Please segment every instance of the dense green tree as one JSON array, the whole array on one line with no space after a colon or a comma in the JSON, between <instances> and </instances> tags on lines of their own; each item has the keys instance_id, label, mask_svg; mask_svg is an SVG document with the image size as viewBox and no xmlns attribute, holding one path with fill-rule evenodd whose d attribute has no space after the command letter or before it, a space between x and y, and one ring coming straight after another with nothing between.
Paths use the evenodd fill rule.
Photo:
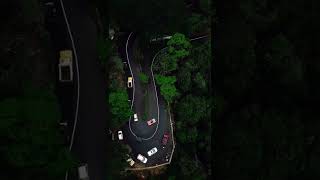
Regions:
<instances>
[{"instance_id":1,"label":"dense green tree","mask_svg":"<svg viewBox=\"0 0 320 180\"><path fill-rule=\"evenodd\" d=\"M128 95L126 91L124 90L120 90L120 89L113 92L112 91L109 95L109 97L108 101L110 105L110 110L113 116L112 117L112 121L110 122L110 126L113 128L119 128L123 123L127 122L129 118L133 113L131 109L130 108L128 101Z\"/></svg>"},{"instance_id":2,"label":"dense green tree","mask_svg":"<svg viewBox=\"0 0 320 180\"><path fill-rule=\"evenodd\" d=\"M157 84L161 86L162 85L170 84L174 84L176 81L176 77L172 76L168 76L158 75L156 73L155 77L155 81L156 79Z\"/></svg>"},{"instance_id":3,"label":"dense green tree","mask_svg":"<svg viewBox=\"0 0 320 180\"><path fill-rule=\"evenodd\" d=\"M43 174L38 177L41 178L52 179L64 177L64 172L74 166L74 161L67 150L63 148L63 139L59 133L57 127L60 117L56 98L52 92L53 91L42 89L29 89L23 96L15 98L9 98L0 102L0 130L1 128L0 139L8 144L0 146L1 158L6 160L9 165L15 168L19 169L23 168L27 170L36 169L34 173ZM34 175L26 171L18 176L30 178ZM45 174L47 176L41 176Z\"/></svg>"},{"instance_id":4,"label":"dense green tree","mask_svg":"<svg viewBox=\"0 0 320 180\"><path fill-rule=\"evenodd\" d=\"M107 178L118 177L119 179L119 176L124 169L129 165L127 161L125 161L129 158L128 156L129 152L127 147L123 144L121 144L118 142L111 142L111 152L110 152L112 156L109 163L108 163L110 167L107 170L109 177Z\"/></svg>"},{"instance_id":5,"label":"dense green tree","mask_svg":"<svg viewBox=\"0 0 320 180\"><path fill-rule=\"evenodd\" d=\"M175 59L179 60L183 58L184 58L190 54L190 51L189 51L192 46L188 39L186 38L184 34L179 33L175 33L167 43L168 51L169 56Z\"/></svg>"},{"instance_id":6,"label":"dense green tree","mask_svg":"<svg viewBox=\"0 0 320 180\"><path fill-rule=\"evenodd\" d=\"M172 76L169 76L155 75L156 82L160 87L160 92L162 96L163 94L164 99L169 103L173 102L174 98L178 96L179 94L179 93L176 88L174 84L176 81L176 77Z\"/></svg>"},{"instance_id":7,"label":"dense green tree","mask_svg":"<svg viewBox=\"0 0 320 180\"><path fill-rule=\"evenodd\" d=\"M161 85L160 88L160 92L163 96L165 100L169 103L173 102L173 100L176 96L180 95L179 94L175 86L171 84L164 84L166 85Z\"/></svg>"},{"instance_id":8,"label":"dense green tree","mask_svg":"<svg viewBox=\"0 0 320 180\"><path fill-rule=\"evenodd\" d=\"M183 92L187 92L191 90L192 81L191 80L191 74L190 70L187 69L189 68L183 67L179 69L177 76L177 80L178 88Z\"/></svg>"},{"instance_id":9,"label":"dense green tree","mask_svg":"<svg viewBox=\"0 0 320 180\"><path fill-rule=\"evenodd\" d=\"M200 44L201 45L196 46L191 49L190 60L187 61L191 61L191 65L188 65L190 68L197 69L204 74L206 74L211 68L212 59L211 44L211 40L209 40L205 42Z\"/></svg>"},{"instance_id":10,"label":"dense green tree","mask_svg":"<svg viewBox=\"0 0 320 180\"><path fill-rule=\"evenodd\" d=\"M190 143L195 143L197 139L198 135L198 132L196 127L191 127L187 125L183 122L177 122L177 136L178 142L183 144Z\"/></svg>"},{"instance_id":11,"label":"dense green tree","mask_svg":"<svg viewBox=\"0 0 320 180\"><path fill-rule=\"evenodd\" d=\"M187 177L191 179L203 180L206 179L206 178L202 170L199 166L196 165L196 161L192 159L189 155L184 152L180 153L179 166L184 177Z\"/></svg>"},{"instance_id":12,"label":"dense green tree","mask_svg":"<svg viewBox=\"0 0 320 180\"><path fill-rule=\"evenodd\" d=\"M102 63L106 63L108 59L111 54L112 51L111 46L111 42L107 39L106 39L101 36L97 39L97 45L98 57L101 62Z\"/></svg>"},{"instance_id":13,"label":"dense green tree","mask_svg":"<svg viewBox=\"0 0 320 180\"><path fill-rule=\"evenodd\" d=\"M209 107L209 104L204 97L200 97L189 95L188 95L181 99L176 106L176 111L178 120L180 121L184 121L189 124L191 125L195 125L201 118L205 117L205 115Z\"/></svg>"},{"instance_id":14,"label":"dense green tree","mask_svg":"<svg viewBox=\"0 0 320 180\"><path fill-rule=\"evenodd\" d=\"M165 75L166 75L176 70L178 66L177 61L177 59L172 57L167 54L163 54L165 55L160 56L158 60L158 65L159 63L157 70L160 74Z\"/></svg>"},{"instance_id":15,"label":"dense green tree","mask_svg":"<svg viewBox=\"0 0 320 180\"><path fill-rule=\"evenodd\" d=\"M196 73L193 80L197 88L201 90L206 92L207 88L207 83L203 76L202 77L201 73L197 72L199 73Z\"/></svg>"}]
</instances>

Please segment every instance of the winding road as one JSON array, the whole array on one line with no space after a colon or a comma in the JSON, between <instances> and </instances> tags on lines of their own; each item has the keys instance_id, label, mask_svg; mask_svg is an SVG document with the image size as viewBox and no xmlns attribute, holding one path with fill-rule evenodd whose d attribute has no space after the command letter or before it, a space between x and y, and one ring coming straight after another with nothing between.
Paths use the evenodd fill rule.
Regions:
<instances>
[{"instance_id":1,"label":"winding road","mask_svg":"<svg viewBox=\"0 0 320 180\"><path fill-rule=\"evenodd\" d=\"M126 77L133 76L133 88L128 89L129 96L131 100L131 108L138 116L139 121L135 123L132 117L131 117L126 125L122 128L124 135L124 141L132 148L132 158L139 162L136 158L137 154L141 154L148 158L146 166L152 166L168 162L168 157L172 152L173 144L172 140L174 136L170 133L170 138L168 144L164 147L161 143L164 133L168 132L171 132L168 110L166 108L166 102L160 94L159 90L156 86L152 69L152 65L157 55L167 48L162 49L151 58L150 54L146 51L143 52L144 56L143 65L135 59L133 57L133 47L137 37L134 33L131 32L125 36L120 38L119 45L119 52L124 62L128 64L126 73ZM149 78L149 83L145 86L140 82L138 74L143 71ZM154 118L158 121L150 127L149 125L141 118L146 111L147 120ZM146 152L154 147L157 147L158 152L149 158ZM192 41L203 39L208 36L202 36L189 39ZM147 92L145 98L144 96L145 92ZM147 106L143 103L147 102Z\"/></svg>"},{"instance_id":2,"label":"winding road","mask_svg":"<svg viewBox=\"0 0 320 180\"><path fill-rule=\"evenodd\" d=\"M148 158L147 166L158 164L162 162L166 162L165 157L172 144L171 145L169 140L167 147L165 148L160 147L160 145L164 132L169 132L170 128L165 108L161 104L161 98L158 97L155 84L152 78L150 78L149 83L146 87L142 85L138 77L139 72L144 71L149 77L152 77L151 66L151 59L148 55L144 53L145 62L150 62L150 64L146 64L142 66L135 60L132 57L132 47L136 39L136 35L132 33L129 33L120 38L119 43L119 52L122 58L128 65L126 69L126 76L132 76L134 79L133 88L128 88L129 97L131 100L131 106L133 111L138 114L139 122L134 122L132 116L129 120L122 128L124 135L124 142L130 146L132 150L132 156L135 161L140 162L136 159L138 152ZM157 119L157 122L151 126L147 126L146 120L142 120L143 112L147 112L147 120L153 118ZM149 158L146 153L153 147L158 147L158 152ZM148 91L146 98L148 98L144 101L144 95L145 91ZM143 102L149 103L147 111Z\"/></svg>"},{"instance_id":3,"label":"winding road","mask_svg":"<svg viewBox=\"0 0 320 180\"><path fill-rule=\"evenodd\" d=\"M132 116L126 125L121 128L124 132L124 141L132 148L132 157L139 162L136 158L137 154L141 154L148 158L147 166L152 166L168 162L168 156L171 155L173 148L173 137L171 133L169 134L171 135L167 146L162 146L161 141L165 132L172 132L170 124L168 111L166 108L166 102L160 94L159 90L156 86L152 69L152 64L159 53L166 50L168 48L164 48L159 51L152 57L150 55L147 51L143 52L144 58L143 62L138 62L133 55L133 50L138 37L132 32L126 36L126 40L124 37L120 38L119 51L122 58L126 60L124 63L128 63L128 67L126 75L134 77L133 88L128 90L131 101L131 108L138 116L139 122L134 122ZM139 79L138 74L143 71L149 78L149 82L147 86L143 86ZM144 112L147 112L147 120L153 118L157 119L157 123L150 126L147 125L146 121L140 120ZM148 157L147 152L154 147L157 147L158 152L150 157ZM205 38L208 36L201 36L199 37L191 38L190 41L200 40ZM147 100L144 100L145 91L147 91Z\"/></svg>"}]
</instances>

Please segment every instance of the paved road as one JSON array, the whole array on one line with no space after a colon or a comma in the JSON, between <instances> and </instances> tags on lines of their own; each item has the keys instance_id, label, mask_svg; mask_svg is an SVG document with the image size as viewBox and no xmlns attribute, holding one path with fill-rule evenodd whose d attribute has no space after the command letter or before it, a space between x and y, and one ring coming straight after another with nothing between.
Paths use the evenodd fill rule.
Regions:
<instances>
[{"instance_id":1,"label":"paved road","mask_svg":"<svg viewBox=\"0 0 320 180\"><path fill-rule=\"evenodd\" d=\"M106 87L103 80L103 74L99 71L99 67L97 61L96 41L97 37L97 31L93 20L89 16L88 3L84 0L63 0L66 13L70 26L77 54L79 67L79 80L80 88L79 111L77 125L75 129L74 141L72 151L81 162L88 163L89 175L91 180L104 180L106 176L106 154L107 150L106 145L107 140L106 131L106 127L107 115L106 111L107 107L106 96L105 91Z\"/></svg>"},{"instance_id":2,"label":"paved road","mask_svg":"<svg viewBox=\"0 0 320 180\"><path fill-rule=\"evenodd\" d=\"M132 45L136 39L136 35L134 33L127 39L128 43L127 51L129 59L128 65L130 65L132 73L134 80L134 86L135 90L133 96L134 96L133 107L133 111L138 114L139 121L135 123L131 117L130 121L130 125L132 133L141 138L146 140L152 138L158 129L159 120L158 117L158 108L157 95L155 91L155 88L151 74L151 59L148 53L144 53L144 63L140 64L137 60L133 58ZM138 74L144 72L149 78L149 82L147 85L143 85L140 80ZM151 126L147 125L146 121L151 119L154 118L158 121ZM146 115L146 120L143 120L143 115Z\"/></svg>"},{"instance_id":3,"label":"paved road","mask_svg":"<svg viewBox=\"0 0 320 180\"><path fill-rule=\"evenodd\" d=\"M132 52L132 47L136 37L134 34L130 39L128 43L128 55L130 60L130 64L133 74L135 87L134 98L133 111L137 113L139 120L138 122L134 122L133 119L130 119L133 133L144 138L153 137L148 140L142 140L142 142L137 141L136 137L131 133L129 126L129 122L125 124L122 128L124 135L124 143L129 144L132 149L131 155L135 161L140 162L136 159L138 152L148 158L147 166L158 164L165 162L165 157L168 152L171 152L172 145L172 141L169 141L167 147L163 148L161 145L161 142L164 132L170 132L169 120L168 120L164 102L160 97L159 102L160 102L159 107L159 120L158 117L158 110L156 98L156 94L153 83L152 78L149 84L145 87L142 86L139 80L138 75L142 68L150 78L151 78L151 72L150 66L151 64L152 58L147 52L143 52L146 64L140 66L137 61L133 59ZM142 115L145 110L143 95L144 94L143 90L147 90L149 95L147 99L149 105L147 113L147 119L156 118L158 123L159 123L157 131L156 130L157 125L148 126L146 121L142 121ZM119 45L119 52L123 60L126 60L126 42L128 38L129 33L120 38ZM154 155L150 157L147 156L147 151L154 147L158 147L158 152ZM131 76L130 70L127 65L126 72L126 76ZM129 96L132 100L133 89L129 89Z\"/></svg>"}]
</instances>

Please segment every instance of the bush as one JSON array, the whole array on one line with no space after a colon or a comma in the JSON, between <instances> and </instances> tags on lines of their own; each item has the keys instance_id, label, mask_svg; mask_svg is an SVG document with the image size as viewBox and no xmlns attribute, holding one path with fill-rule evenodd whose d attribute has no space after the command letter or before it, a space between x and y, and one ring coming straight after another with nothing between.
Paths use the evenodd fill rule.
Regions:
<instances>
[{"instance_id":1,"label":"bush","mask_svg":"<svg viewBox=\"0 0 320 180\"><path fill-rule=\"evenodd\" d=\"M112 119L110 124L111 128L119 128L123 123L127 122L130 116L134 114L133 113L129 105L128 100L128 95L126 91L121 89L115 91L110 93L108 101L111 107Z\"/></svg>"}]
</instances>

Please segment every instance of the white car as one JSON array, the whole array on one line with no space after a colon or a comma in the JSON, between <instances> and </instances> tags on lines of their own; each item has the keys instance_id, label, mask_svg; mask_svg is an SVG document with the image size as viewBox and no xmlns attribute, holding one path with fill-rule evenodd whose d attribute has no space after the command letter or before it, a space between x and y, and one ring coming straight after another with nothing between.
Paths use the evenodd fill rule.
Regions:
<instances>
[{"instance_id":1,"label":"white car","mask_svg":"<svg viewBox=\"0 0 320 180\"><path fill-rule=\"evenodd\" d=\"M138 120L137 114L135 112L134 117L134 121L137 122Z\"/></svg>"},{"instance_id":2,"label":"white car","mask_svg":"<svg viewBox=\"0 0 320 180\"><path fill-rule=\"evenodd\" d=\"M118 136L119 140L123 140L123 135L122 131L118 131Z\"/></svg>"},{"instance_id":3,"label":"white car","mask_svg":"<svg viewBox=\"0 0 320 180\"><path fill-rule=\"evenodd\" d=\"M127 84L128 88L132 88L132 84L133 78L132 77L128 77L128 81Z\"/></svg>"},{"instance_id":4,"label":"white car","mask_svg":"<svg viewBox=\"0 0 320 180\"><path fill-rule=\"evenodd\" d=\"M142 163L146 163L147 162L147 158L140 154L138 154L137 159L141 161Z\"/></svg>"},{"instance_id":5,"label":"white car","mask_svg":"<svg viewBox=\"0 0 320 180\"><path fill-rule=\"evenodd\" d=\"M79 180L89 180L88 171L88 165L86 164L84 164L79 167L78 168L78 172Z\"/></svg>"},{"instance_id":6,"label":"white car","mask_svg":"<svg viewBox=\"0 0 320 180\"><path fill-rule=\"evenodd\" d=\"M148 156L151 156L157 152L157 148L155 147L153 148L147 152Z\"/></svg>"},{"instance_id":7,"label":"white car","mask_svg":"<svg viewBox=\"0 0 320 180\"><path fill-rule=\"evenodd\" d=\"M156 122L156 119L153 118L153 119L147 121L147 124L150 126Z\"/></svg>"},{"instance_id":8,"label":"white car","mask_svg":"<svg viewBox=\"0 0 320 180\"><path fill-rule=\"evenodd\" d=\"M135 164L135 163L132 158L130 158L126 160L128 161L126 162L129 162L129 165L132 166Z\"/></svg>"}]
</instances>

